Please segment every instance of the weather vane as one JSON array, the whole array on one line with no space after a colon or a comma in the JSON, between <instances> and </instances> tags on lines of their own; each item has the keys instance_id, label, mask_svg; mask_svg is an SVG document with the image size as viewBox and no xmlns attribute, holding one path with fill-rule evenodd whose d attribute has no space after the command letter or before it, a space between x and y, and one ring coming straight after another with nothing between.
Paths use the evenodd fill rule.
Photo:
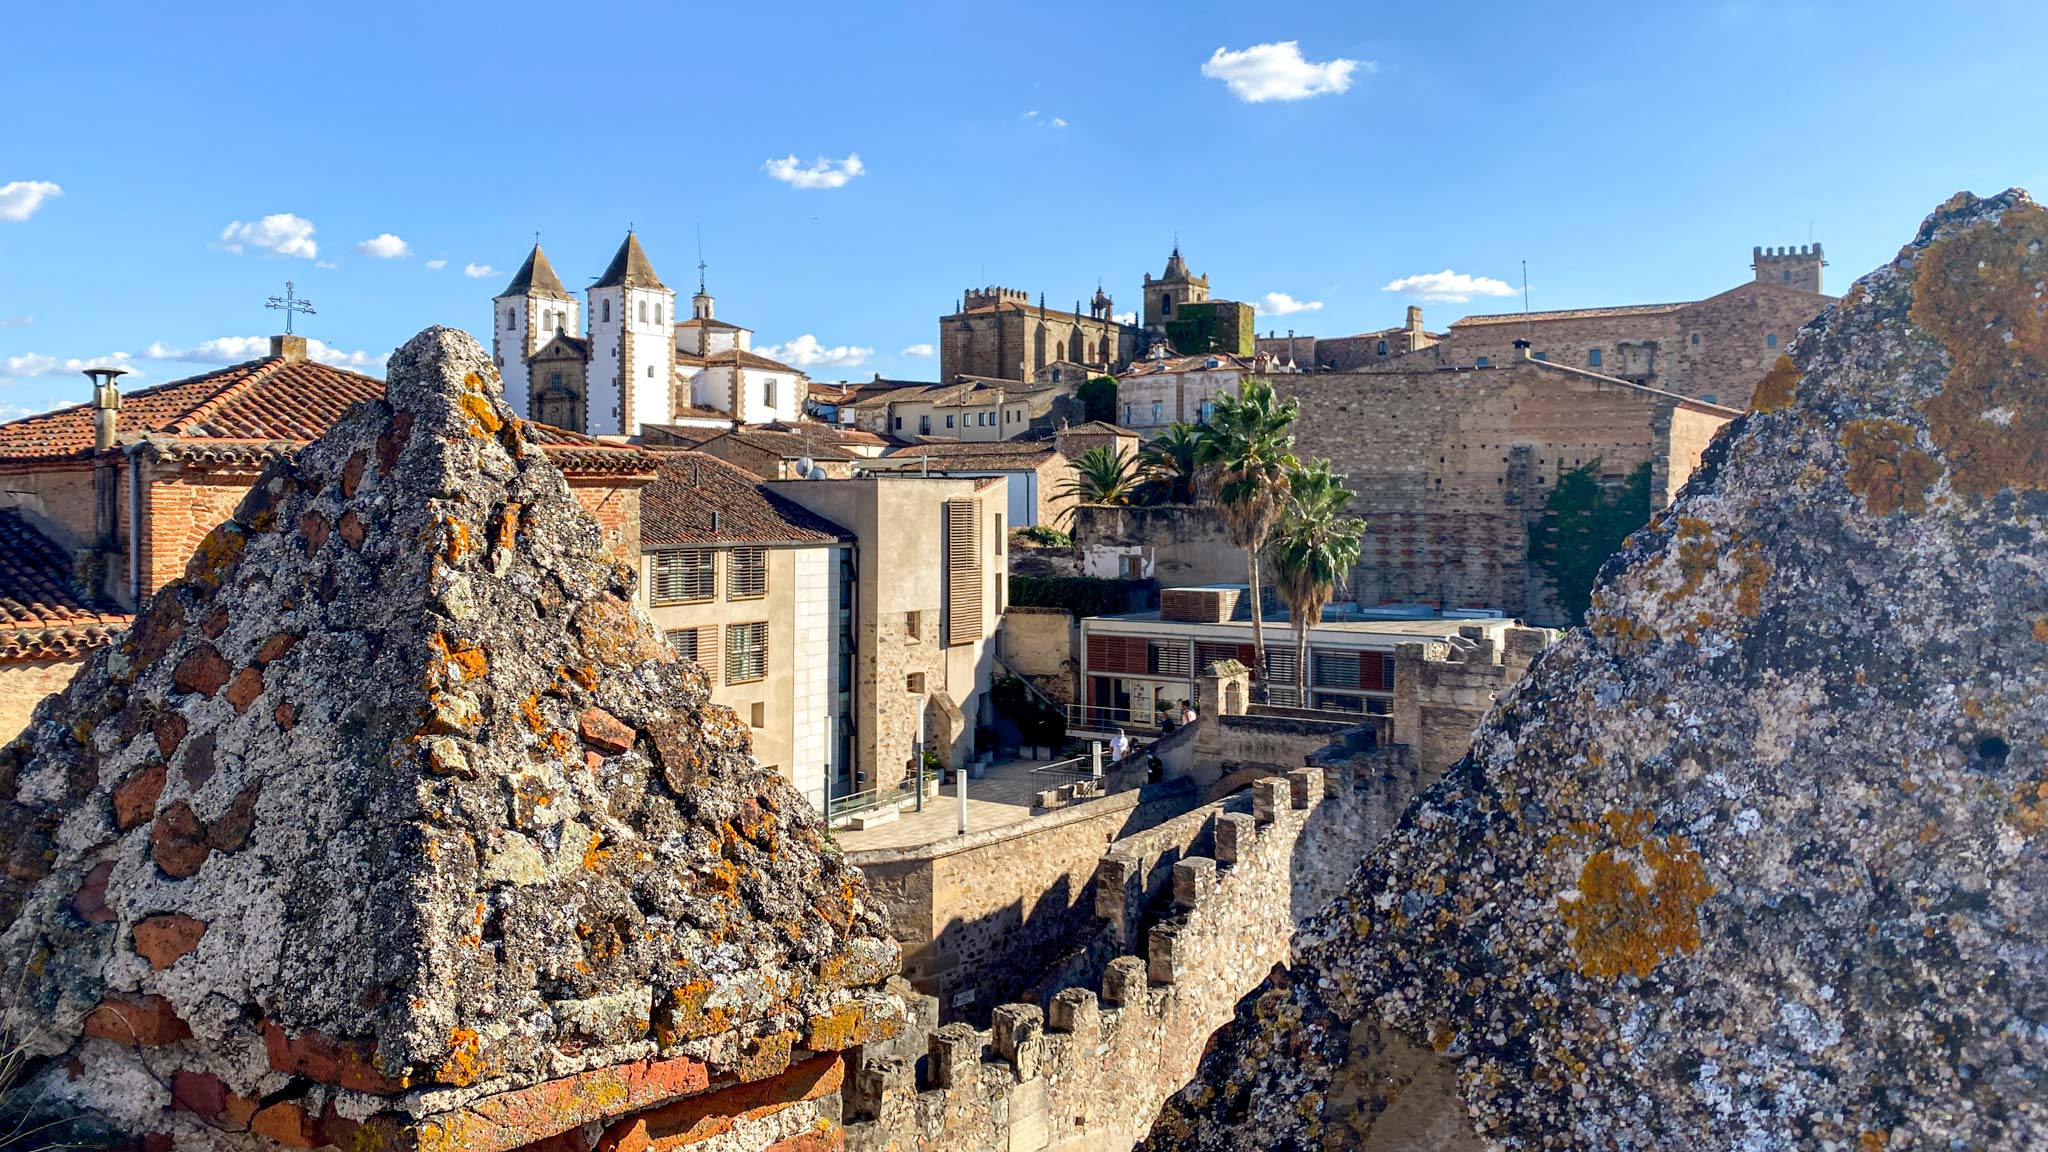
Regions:
<instances>
[{"instance_id":1,"label":"weather vane","mask_svg":"<svg viewBox=\"0 0 2048 1152\"><path fill-rule=\"evenodd\" d=\"M286 335L293 334L293 318L295 313L317 314L310 301L295 297L295 284L288 280L286 293L283 297L275 296L268 297L266 308L284 310L287 318L286 327Z\"/></svg>"}]
</instances>

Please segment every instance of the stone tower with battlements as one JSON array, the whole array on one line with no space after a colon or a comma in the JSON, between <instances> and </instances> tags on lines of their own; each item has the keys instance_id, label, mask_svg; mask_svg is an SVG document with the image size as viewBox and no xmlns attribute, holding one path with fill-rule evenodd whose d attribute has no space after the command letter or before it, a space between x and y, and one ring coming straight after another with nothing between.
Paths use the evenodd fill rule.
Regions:
<instances>
[{"instance_id":1,"label":"stone tower with battlements","mask_svg":"<svg viewBox=\"0 0 2048 1152\"><path fill-rule=\"evenodd\" d=\"M1794 247L1754 247L1752 264L1757 282L1777 284L1815 293L1822 292L1822 269L1825 265L1821 243Z\"/></svg>"}]
</instances>

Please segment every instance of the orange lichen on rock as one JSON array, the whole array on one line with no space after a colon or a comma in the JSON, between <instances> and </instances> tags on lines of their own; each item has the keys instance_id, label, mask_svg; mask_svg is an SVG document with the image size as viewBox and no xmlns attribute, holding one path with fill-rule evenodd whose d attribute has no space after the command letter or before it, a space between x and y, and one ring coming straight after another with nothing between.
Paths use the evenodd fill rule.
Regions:
<instances>
[{"instance_id":1,"label":"orange lichen on rock","mask_svg":"<svg viewBox=\"0 0 2048 1152\"><path fill-rule=\"evenodd\" d=\"M459 637L451 641L444 633L433 633L428 642L435 660L434 671L445 682L457 682L482 679L488 671L488 659L480 647Z\"/></svg>"},{"instance_id":2,"label":"orange lichen on rock","mask_svg":"<svg viewBox=\"0 0 2048 1152\"><path fill-rule=\"evenodd\" d=\"M1697 910L1713 892L1696 851L1683 835L1649 836L1649 813L1608 813L1601 821L1614 843L1591 854L1581 869L1576 891L1557 898L1558 911L1568 929L1581 973L1594 978L1611 979L1626 973L1641 979L1668 957L1694 950L1700 945Z\"/></svg>"},{"instance_id":3,"label":"orange lichen on rock","mask_svg":"<svg viewBox=\"0 0 2048 1152\"><path fill-rule=\"evenodd\" d=\"M1750 410L1762 413L1780 411L1791 406L1802 373L1789 355L1781 354L1753 392Z\"/></svg>"},{"instance_id":4,"label":"orange lichen on rock","mask_svg":"<svg viewBox=\"0 0 2048 1152\"><path fill-rule=\"evenodd\" d=\"M187 564L185 575L187 579L208 588L218 587L223 573L240 557L247 546L247 537L239 525L229 522L215 527L202 541Z\"/></svg>"},{"instance_id":5,"label":"orange lichen on rock","mask_svg":"<svg viewBox=\"0 0 2048 1152\"><path fill-rule=\"evenodd\" d=\"M1956 491L1985 498L2007 487L2023 490L2048 489L2048 307L2044 307L2040 284L2048 280L2048 209L2031 203L2009 205L1995 225L1971 228L1930 244L1920 258L1908 319L1940 340L1952 361L1940 394L1925 404L1930 438L1947 459Z\"/></svg>"},{"instance_id":6,"label":"orange lichen on rock","mask_svg":"<svg viewBox=\"0 0 2048 1152\"><path fill-rule=\"evenodd\" d=\"M1850 421L1844 428L1840 438L1849 463L1843 480L1851 492L1861 497L1874 515L1887 515L1899 509L1915 515L1927 510L1926 492L1941 475L1942 464L1916 446L1917 432L1911 425L1887 419L1868 418Z\"/></svg>"},{"instance_id":7,"label":"orange lichen on rock","mask_svg":"<svg viewBox=\"0 0 2048 1152\"><path fill-rule=\"evenodd\" d=\"M450 1031L450 1052L434 1073L438 1081L460 1087L474 1083L483 1077L483 1064L481 1039L474 1030L459 1027Z\"/></svg>"}]
</instances>

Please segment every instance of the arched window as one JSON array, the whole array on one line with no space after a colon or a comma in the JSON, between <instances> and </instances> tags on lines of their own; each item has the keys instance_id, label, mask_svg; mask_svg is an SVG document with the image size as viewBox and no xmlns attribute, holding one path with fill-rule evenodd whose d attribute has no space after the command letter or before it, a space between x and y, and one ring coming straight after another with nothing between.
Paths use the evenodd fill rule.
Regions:
<instances>
[{"instance_id":1,"label":"arched window","mask_svg":"<svg viewBox=\"0 0 2048 1152\"><path fill-rule=\"evenodd\" d=\"M611 319L610 301L608 299L603 301L601 305L602 321L609 323Z\"/></svg>"},{"instance_id":2,"label":"arched window","mask_svg":"<svg viewBox=\"0 0 2048 1152\"><path fill-rule=\"evenodd\" d=\"M1168 316L1172 315L1172 301L1170 295L1166 294L1162 294L1160 301L1160 310L1162 314Z\"/></svg>"},{"instance_id":3,"label":"arched window","mask_svg":"<svg viewBox=\"0 0 2048 1152\"><path fill-rule=\"evenodd\" d=\"M506 328L511 329L516 328L515 312L513 308L508 308L506 314Z\"/></svg>"},{"instance_id":4,"label":"arched window","mask_svg":"<svg viewBox=\"0 0 2048 1152\"><path fill-rule=\"evenodd\" d=\"M647 302L643 300L639 304L638 312L640 322L644 323L648 321L648 313Z\"/></svg>"},{"instance_id":5,"label":"arched window","mask_svg":"<svg viewBox=\"0 0 2048 1152\"><path fill-rule=\"evenodd\" d=\"M1054 357L1055 362L1066 360L1066 345L1064 341L1056 342Z\"/></svg>"},{"instance_id":6,"label":"arched window","mask_svg":"<svg viewBox=\"0 0 2048 1152\"><path fill-rule=\"evenodd\" d=\"M652 363L647 366L646 373L647 377L651 379L655 376L655 367Z\"/></svg>"}]
</instances>

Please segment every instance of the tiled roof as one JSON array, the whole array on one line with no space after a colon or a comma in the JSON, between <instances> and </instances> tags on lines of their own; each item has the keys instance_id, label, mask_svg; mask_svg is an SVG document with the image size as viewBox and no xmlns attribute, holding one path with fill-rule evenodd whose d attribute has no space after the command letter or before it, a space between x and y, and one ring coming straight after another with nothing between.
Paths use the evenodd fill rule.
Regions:
<instances>
[{"instance_id":1,"label":"tiled roof","mask_svg":"<svg viewBox=\"0 0 2048 1152\"><path fill-rule=\"evenodd\" d=\"M643 443L651 447L668 448L697 445L725 434L730 428L724 428L667 423L661 424L641 424L641 432Z\"/></svg>"},{"instance_id":2,"label":"tiled roof","mask_svg":"<svg viewBox=\"0 0 2048 1152\"><path fill-rule=\"evenodd\" d=\"M537 242L517 273L500 297L536 295L563 300L572 299Z\"/></svg>"},{"instance_id":3,"label":"tiled roof","mask_svg":"<svg viewBox=\"0 0 2048 1152\"><path fill-rule=\"evenodd\" d=\"M786 459L796 459L807 456L817 459L849 460L864 459L861 455L841 446L828 437L820 436L807 438L801 432L753 428L745 428L725 433L716 440L733 442ZM712 441L705 441L707 451Z\"/></svg>"},{"instance_id":4,"label":"tiled roof","mask_svg":"<svg viewBox=\"0 0 2048 1152\"><path fill-rule=\"evenodd\" d=\"M823 422L811 422L793 423L779 420L762 423L759 428L770 431L806 433L816 439L828 439L837 444L884 448L896 442L887 437L856 428Z\"/></svg>"},{"instance_id":5,"label":"tiled roof","mask_svg":"<svg viewBox=\"0 0 2048 1152\"><path fill-rule=\"evenodd\" d=\"M586 434L532 421L522 421L521 425L532 442L543 450L557 467L569 474L652 475L661 456L638 446L607 441Z\"/></svg>"},{"instance_id":6,"label":"tiled roof","mask_svg":"<svg viewBox=\"0 0 2048 1152\"><path fill-rule=\"evenodd\" d=\"M716 544L769 544L827 542L851 539L850 534L838 525L763 487L753 475L716 457L697 451L663 452L657 480L642 491L642 548Z\"/></svg>"},{"instance_id":7,"label":"tiled roof","mask_svg":"<svg viewBox=\"0 0 2048 1152\"><path fill-rule=\"evenodd\" d=\"M85 594L72 579L70 558L63 549L29 525L17 511L0 509L0 661L62 658L108 643L132 622L132 616Z\"/></svg>"},{"instance_id":8,"label":"tiled roof","mask_svg":"<svg viewBox=\"0 0 2048 1152\"><path fill-rule=\"evenodd\" d=\"M1177 356L1156 360L1147 359L1135 362L1126 370L1118 375L1121 379L1158 374L1210 370L1208 365L1211 360L1217 361L1217 370L1228 368L1243 371L1253 371L1252 361L1232 355L1221 353Z\"/></svg>"},{"instance_id":9,"label":"tiled roof","mask_svg":"<svg viewBox=\"0 0 2048 1152\"><path fill-rule=\"evenodd\" d=\"M589 357L589 344L588 339L571 335L565 332L557 332L534 353L533 360L549 357L551 348L558 344L563 345L563 351L570 357L587 361Z\"/></svg>"},{"instance_id":10,"label":"tiled roof","mask_svg":"<svg viewBox=\"0 0 2048 1152\"><path fill-rule=\"evenodd\" d=\"M701 355L695 359L706 365L736 365L743 367L779 371L802 375L799 369L747 350L735 348Z\"/></svg>"},{"instance_id":11,"label":"tiled roof","mask_svg":"<svg viewBox=\"0 0 2048 1152\"><path fill-rule=\"evenodd\" d=\"M629 233L609 265L594 287L616 287L661 289L665 288L652 268L634 233Z\"/></svg>"},{"instance_id":12,"label":"tiled roof","mask_svg":"<svg viewBox=\"0 0 2048 1152\"><path fill-rule=\"evenodd\" d=\"M1106 421L1095 420L1070 426L1062 431L1071 434L1111 435L1136 438L1141 435L1138 431Z\"/></svg>"},{"instance_id":13,"label":"tiled roof","mask_svg":"<svg viewBox=\"0 0 2048 1152\"><path fill-rule=\"evenodd\" d=\"M694 317L688 320L678 322L674 326L678 328L705 328L729 330L744 330L742 326L714 318L700 318Z\"/></svg>"},{"instance_id":14,"label":"tiled roof","mask_svg":"<svg viewBox=\"0 0 2048 1152\"><path fill-rule=\"evenodd\" d=\"M1667 314L1687 307L1689 302L1618 306L1502 314L1488 314L1469 316L1453 322L1452 329L1463 327L1521 322Z\"/></svg>"},{"instance_id":15,"label":"tiled roof","mask_svg":"<svg viewBox=\"0 0 2048 1152\"><path fill-rule=\"evenodd\" d=\"M1055 457L1054 447L1045 441L1023 442L1010 440L987 442L934 442L903 447L867 464L871 468L911 471L926 469L945 471L1029 471L1037 469Z\"/></svg>"},{"instance_id":16,"label":"tiled roof","mask_svg":"<svg viewBox=\"0 0 2048 1152\"><path fill-rule=\"evenodd\" d=\"M147 435L188 439L256 442L283 441L304 442L316 438L352 404L383 396L384 384L380 380L317 362L271 357L123 395L117 421L117 439L128 440ZM51 460L83 456L94 448L93 408L87 403L0 424L0 461Z\"/></svg>"}]
</instances>

